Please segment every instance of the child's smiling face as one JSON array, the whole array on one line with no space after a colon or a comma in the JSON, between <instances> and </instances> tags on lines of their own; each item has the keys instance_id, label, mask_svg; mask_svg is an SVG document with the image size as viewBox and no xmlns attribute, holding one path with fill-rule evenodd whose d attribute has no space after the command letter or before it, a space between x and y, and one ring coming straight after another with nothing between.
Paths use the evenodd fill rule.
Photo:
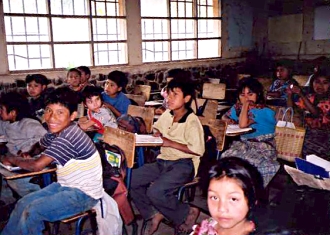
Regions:
<instances>
[{"instance_id":1,"label":"child's smiling face","mask_svg":"<svg viewBox=\"0 0 330 235\"><path fill-rule=\"evenodd\" d=\"M52 133L59 133L71 124L72 121L76 118L77 112L73 112L71 115L69 109L64 106L61 104L48 104L45 110L44 117L46 123L47 123L49 131Z\"/></svg>"},{"instance_id":2,"label":"child's smiling face","mask_svg":"<svg viewBox=\"0 0 330 235\"><path fill-rule=\"evenodd\" d=\"M320 94L324 94L328 92L329 91L330 83L329 79L328 79L325 77L317 77L313 82L313 88L315 92L315 93Z\"/></svg>"}]
</instances>

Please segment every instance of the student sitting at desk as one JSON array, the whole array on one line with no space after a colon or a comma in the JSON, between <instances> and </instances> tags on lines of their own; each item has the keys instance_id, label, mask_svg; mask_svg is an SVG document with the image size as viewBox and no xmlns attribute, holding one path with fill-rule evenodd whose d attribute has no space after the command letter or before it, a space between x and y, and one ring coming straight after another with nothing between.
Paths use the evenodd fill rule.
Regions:
<instances>
[{"instance_id":1,"label":"student sitting at desk","mask_svg":"<svg viewBox=\"0 0 330 235\"><path fill-rule=\"evenodd\" d=\"M129 99L124 94L127 83L127 79L125 74L123 72L119 71L113 71L109 73L107 80L105 84L104 91L102 94L102 97L104 101L104 105L112 111L116 117L118 117L123 114L127 114L128 106L131 104Z\"/></svg>"},{"instance_id":2,"label":"student sitting at desk","mask_svg":"<svg viewBox=\"0 0 330 235\"><path fill-rule=\"evenodd\" d=\"M277 65L276 72L276 79L272 84L269 89L267 93L268 104L270 105L281 106L286 106L286 102L288 97L286 91L291 84L298 85L297 81L292 78L291 68L290 67L287 63L288 62L281 62Z\"/></svg>"},{"instance_id":3,"label":"student sitting at desk","mask_svg":"<svg viewBox=\"0 0 330 235\"><path fill-rule=\"evenodd\" d=\"M100 89L98 87L90 86L86 86L82 92L82 97L84 105L87 107L87 118L81 119L79 121L79 126L85 131L92 127L96 128L97 134L94 135L93 142L99 142L98 138L102 136L105 127L108 126L115 128L117 128L117 123L116 118L110 109L106 108L107 107L102 106L103 103Z\"/></svg>"},{"instance_id":4,"label":"student sitting at desk","mask_svg":"<svg viewBox=\"0 0 330 235\"><path fill-rule=\"evenodd\" d=\"M168 110L165 111L154 125L156 131L155 135L162 137L163 141L161 148L161 152L155 163L146 164L139 168L133 170L132 174L131 193L131 197L143 218L147 221L147 233L150 235L156 232L161 221L165 217L174 223L181 230L189 230L198 216L198 209L191 207L187 204L179 201L174 194L174 190L192 180L198 169L200 158L204 152L204 136L202 126L198 118L193 112L190 106L195 94L194 88L190 81L178 80L175 78L168 83Z\"/></svg>"},{"instance_id":5,"label":"student sitting at desk","mask_svg":"<svg viewBox=\"0 0 330 235\"><path fill-rule=\"evenodd\" d=\"M57 182L50 185L40 190L30 194L20 199L11 215L8 223L2 232L3 235L13 234L30 235L30 234L41 235L44 228L44 221L55 221L72 216L76 214L92 208L102 196L103 192L102 171L101 159L95 146L88 136L75 124L72 121L76 118L77 112L77 96L73 91L66 87L54 89L46 103L45 118L49 131L40 141L40 145L46 149L39 158L35 159L30 158L28 153L24 154L25 158L19 157L6 157L2 159L2 163L15 165L30 171L40 171L54 161L57 165Z\"/></svg>"},{"instance_id":6,"label":"student sitting at desk","mask_svg":"<svg viewBox=\"0 0 330 235\"><path fill-rule=\"evenodd\" d=\"M27 99L15 91L13 91L2 94L0 101L0 114L1 118L0 123L0 135L4 135L7 141L6 146L7 147L9 156L18 155L23 152L29 151L47 132L38 120L32 119L30 113L30 107ZM28 178L7 181L7 184L22 197L41 188L38 185L29 183L30 177ZM2 193L2 198L7 203L12 201L12 192L3 187ZM4 169L0 169L3 175L6 175L10 172ZM6 183L2 184L6 186Z\"/></svg>"},{"instance_id":7,"label":"student sitting at desk","mask_svg":"<svg viewBox=\"0 0 330 235\"><path fill-rule=\"evenodd\" d=\"M263 94L263 88L259 81L253 78L248 77L240 80L238 89L239 95L239 102L232 107L222 118L224 120L230 123L238 123L240 128L252 127L255 131L252 133L248 133L241 136L241 141L234 141L230 148L221 155L221 157L238 157L247 160L259 170L263 178L264 187L265 185L266 187L278 170L280 165L276 160L277 157L274 138L275 134L275 127L276 123L275 116L275 112L271 109L265 106L265 100Z\"/></svg>"}]
</instances>

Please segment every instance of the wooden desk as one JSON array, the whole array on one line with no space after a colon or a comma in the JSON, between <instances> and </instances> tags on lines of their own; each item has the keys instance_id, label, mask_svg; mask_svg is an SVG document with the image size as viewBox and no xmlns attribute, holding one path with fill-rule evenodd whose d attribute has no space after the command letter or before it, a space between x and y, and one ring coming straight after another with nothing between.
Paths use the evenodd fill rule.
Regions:
<instances>
[{"instance_id":1,"label":"wooden desk","mask_svg":"<svg viewBox=\"0 0 330 235\"><path fill-rule=\"evenodd\" d=\"M8 175L3 177L7 180L19 179L20 178L31 177L44 174L51 173L56 171L56 168L46 168L46 169L39 171L35 172L31 172L24 170L13 171L11 172L7 170L9 172L13 174ZM1 169L5 169L5 170L7 169L3 168Z\"/></svg>"}]
</instances>

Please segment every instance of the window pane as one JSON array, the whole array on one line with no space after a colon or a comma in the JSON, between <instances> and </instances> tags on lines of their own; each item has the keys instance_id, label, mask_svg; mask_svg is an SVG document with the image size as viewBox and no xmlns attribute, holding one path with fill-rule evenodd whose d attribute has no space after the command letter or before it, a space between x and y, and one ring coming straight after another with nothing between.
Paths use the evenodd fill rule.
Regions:
<instances>
[{"instance_id":1,"label":"window pane","mask_svg":"<svg viewBox=\"0 0 330 235\"><path fill-rule=\"evenodd\" d=\"M142 24L142 39L167 39L169 38L168 31L168 22L167 20L155 19L142 19L141 26Z\"/></svg>"},{"instance_id":2,"label":"window pane","mask_svg":"<svg viewBox=\"0 0 330 235\"><path fill-rule=\"evenodd\" d=\"M168 8L167 1L163 0L141 0L141 16L144 17L167 17L168 15Z\"/></svg>"},{"instance_id":3,"label":"window pane","mask_svg":"<svg viewBox=\"0 0 330 235\"><path fill-rule=\"evenodd\" d=\"M196 57L196 55L194 55L194 50L196 43L195 41L173 41L172 44L172 60L178 60L191 59L195 59Z\"/></svg>"},{"instance_id":4,"label":"window pane","mask_svg":"<svg viewBox=\"0 0 330 235\"><path fill-rule=\"evenodd\" d=\"M194 32L194 20L171 20L171 32L172 38L176 39L181 38L193 38L195 37Z\"/></svg>"},{"instance_id":5,"label":"window pane","mask_svg":"<svg viewBox=\"0 0 330 235\"><path fill-rule=\"evenodd\" d=\"M124 1L120 1L121 4L120 5L118 0L92 0L91 3L92 8L91 11L93 16L124 16L126 15L124 7Z\"/></svg>"},{"instance_id":6,"label":"window pane","mask_svg":"<svg viewBox=\"0 0 330 235\"><path fill-rule=\"evenodd\" d=\"M198 58L207 58L220 57L220 42L222 41L215 39L213 40L199 40L198 43Z\"/></svg>"},{"instance_id":7,"label":"window pane","mask_svg":"<svg viewBox=\"0 0 330 235\"><path fill-rule=\"evenodd\" d=\"M90 45L88 44L60 44L58 45L54 45L55 57L55 68L63 68L74 67L82 65L91 66L91 58Z\"/></svg>"},{"instance_id":8,"label":"window pane","mask_svg":"<svg viewBox=\"0 0 330 235\"><path fill-rule=\"evenodd\" d=\"M102 19L98 18L100 19L93 19L93 36L95 41L118 40L126 40L126 20L122 19Z\"/></svg>"},{"instance_id":9,"label":"window pane","mask_svg":"<svg viewBox=\"0 0 330 235\"><path fill-rule=\"evenodd\" d=\"M94 51L95 65L102 65L119 64L123 64L127 63L127 56L126 58L127 52L127 47L126 43L98 43L94 45Z\"/></svg>"},{"instance_id":10,"label":"window pane","mask_svg":"<svg viewBox=\"0 0 330 235\"><path fill-rule=\"evenodd\" d=\"M88 5L87 0L51 0L51 14L64 15L86 15L88 14L87 7Z\"/></svg>"},{"instance_id":11,"label":"window pane","mask_svg":"<svg viewBox=\"0 0 330 235\"><path fill-rule=\"evenodd\" d=\"M50 45L8 45L7 47L9 70L20 70L43 69L48 69L52 67L51 63L50 50Z\"/></svg>"},{"instance_id":12,"label":"window pane","mask_svg":"<svg viewBox=\"0 0 330 235\"><path fill-rule=\"evenodd\" d=\"M143 46L142 50L143 58L143 62L147 62L164 61L168 61L169 59L168 49L169 45L168 42L144 42L142 46Z\"/></svg>"},{"instance_id":13,"label":"window pane","mask_svg":"<svg viewBox=\"0 0 330 235\"><path fill-rule=\"evenodd\" d=\"M13 17L5 16L5 20L6 38L7 42L28 42L45 41L49 41L48 20L44 17Z\"/></svg>"},{"instance_id":14,"label":"window pane","mask_svg":"<svg viewBox=\"0 0 330 235\"><path fill-rule=\"evenodd\" d=\"M171 0L170 4L171 10L171 17L193 17L193 1L191 0L184 0L186 1L179 0L181 1L175 0Z\"/></svg>"},{"instance_id":15,"label":"window pane","mask_svg":"<svg viewBox=\"0 0 330 235\"><path fill-rule=\"evenodd\" d=\"M53 18L52 22L53 28L53 35L54 41L88 41L90 40L89 29L88 19L78 18Z\"/></svg>"},{"instance_id":16,"label":"window pane","mask_svg":"<svg viewBox=\"0 0 330 235\"><path fill-rule=\"evenodd\" d=\"M198 36L199 38L216 37L220 37L221 28L220 25L220 20L199 20L198 23Z\"/></svg>"},{"instance_id":17,"label":"window pane","mask_svg":"<svg viewBox=\"0 0 330 235\"><path fill-rule=\"evenodd\" d=\"M47 13L46 2L48 0L31 0L27 1L21 0L4 0L3 3L4 13L26 13L39 14L43 14Z\"/></svg>"}]
</instances>

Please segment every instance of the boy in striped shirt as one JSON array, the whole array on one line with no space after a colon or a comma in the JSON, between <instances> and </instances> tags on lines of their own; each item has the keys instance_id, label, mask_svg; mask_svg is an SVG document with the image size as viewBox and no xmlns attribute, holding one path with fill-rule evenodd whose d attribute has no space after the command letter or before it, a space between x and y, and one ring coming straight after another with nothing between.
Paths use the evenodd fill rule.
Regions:
<instances>
[{"instance_id":1,"label":"boy in striped shirt","mask_svg":"<svg viewBox=\"0 0 330 235\"><path fill-rule=\"evenodd\" d=\"M2 233L3 235L12 234L42 234L44 227L43 221L48 221L52 222L63 219L92 208L102 196L103 190L102 173L102 169L100 157L96 148L90 139L77 125L72 122L76 117L77 103L78 97L73 91L66 87L62 87L57 89L50 94L49 98L46 102L46 107L44 117L50 131L40 140L40 146L45 148L39 159L30 158L28 153L25 154L25 158L19 157L4 158L2 162L8 164L17 165L24 169L32 171L40 171L53 162L57 163L57 182L54 183L36 192L29 194L18 201L17 205L12 213L8 223Z\"/></svg>"}]
</instances>

